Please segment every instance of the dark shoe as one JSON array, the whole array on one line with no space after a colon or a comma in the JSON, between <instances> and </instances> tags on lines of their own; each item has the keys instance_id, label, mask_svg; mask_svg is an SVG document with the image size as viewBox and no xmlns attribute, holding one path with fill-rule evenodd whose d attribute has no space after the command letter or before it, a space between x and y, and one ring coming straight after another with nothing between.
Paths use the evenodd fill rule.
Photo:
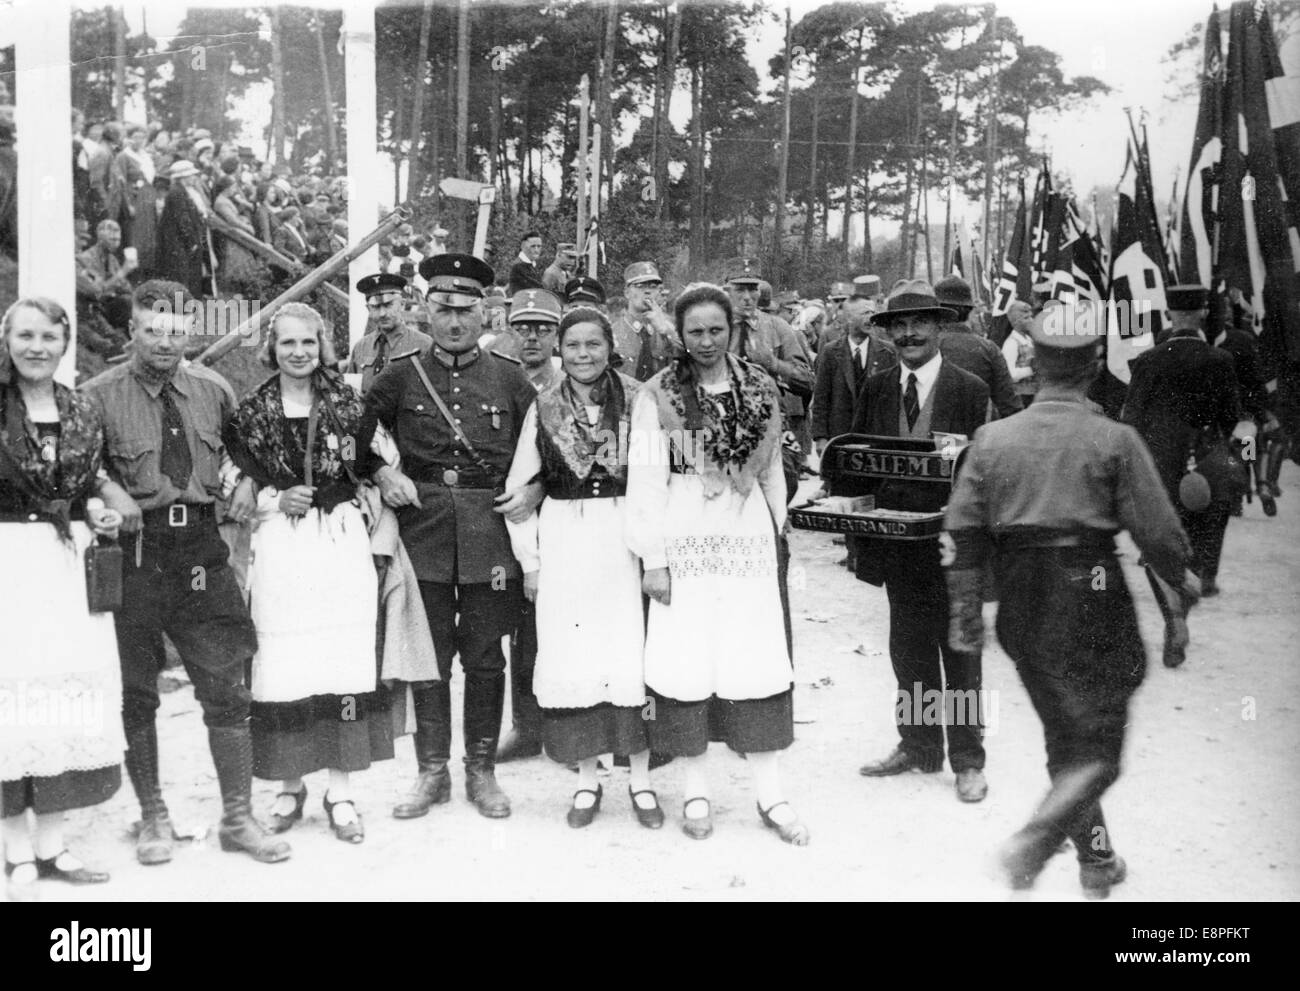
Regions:
<instances>
[{"instance_id":1,"label":"dark shoe","mask_svg":"<svg viewBox=\"0 0 1300 991\"><path fill-rule=\"evenodd\" d=\"M298 792L282 792L277 795L277 799L287 796L293 798L295 803L294 809L286 815L274 812L271 816L271 823L267 830L275 835L288 831L294 823L302 818L304 805L308 795L308 790L305 784Z\"/></svg>"},{"instance_id":2,"label":"dark shoe","mask_svg":"<svg viewBox=\"0 0 1300 991\"><path fill-rule=\"evenodd\" d=\"M451 778L445 761L433 761L427 766L422 766L410 791L404 799L395 806L392 813L396 819L410 819L425 816L433 805L447 803L451 798Z\"/></svg>"},{"instance_id":3,"label":"dark shoe","mask_svg":"<svg viewBox=\"0 0 1300 991\"><path fill-rule=\"evenodd\" d=\"M538 739L526 736L515 729L511 729L498 747L496 753L496 763L502 763L536 757L542 754L542 742Z\"/></svg>"},{"instance_id":4,"label":"dark shoe","mask_svg":"<svg viewBox=\"0 0 1300 991\"><path fill-rule=\"evenodd\" d=\"M64 850L54 858L46 859L37 858L35 862L38 876L43 879L53 879L76 885L102 884L107 882L111 879L108 873L90 870L83 865L71 868L60 868L58 861L65 856L71 857L68 851Z\"/></svg>"},{"instance_id":5,"label":"dark shoe","mask_svg":"<svg viewBox=\"0 0 1300 991\"><path fill-rule=\"evenodd\" d=\"M251 785L252 747L248 724L231 727L208 727L209 743L223 800L223 816L218 833L219 844L225 852L246 852L260 863L277 863L288 859L292 850L287 842L273 838L256 820L251 813Z\"/></svg>"},{"instance_id":6,"label":"dark shoe","mask_svg":"<svg viewBox=\"0 0 1300 991\"><path fill-rule=\"evenodd\" d=\"M1175 668L1184 663L1186 656L1186 648L1190 639L1186 618L1181 615L1174 615L1167 618L1165 628L1165 638L1163 652L1163 665L1168 668Z\"/></svg>"},{"instance_id":7,"label":"dark shoe","mask_svg":"<svg viewBox=\"0 0 1300 991\"><path fill-rule=\"evenodd\" d=\"M603 796L603 787L598 785L596 790L581 789L574 793L575 803L578 795L589 794L595 796L595 801L590 807L580 808L573 804L567 813L566 820L569 826L576 829L588 826L594 820L600 809L601 800Z\"/></svg>"},{"instance_id":8,"label":"dark shoe","mask_svg":"<svg viewBox=\"0 0 1300 991\"><path fill-rule=\"evenodd\" d=\"M866 764L861 767L859 773L868 777L889 776L900 774L913 770L919 770L924 773L936 773L940 768L904 750L900 745L889 756L880 761Z\"/></svg>"},{"instance_id":9,"label":"dark shoe","mask_svg":"<svg viewBox=\"0 0 1300 991\"><path fill-rule=\"evenodd\" d=\"M1262 508L1266 516L1273 517L1277 515L1277 506L1274 496L1260 491L1259 496Z\"/></svg>"},{"instance_id":10,"label":"dark shoe","mask_svg":"<svg viewBox=\"0 0 1300 991\"><path fill-rule=\"evenodd\" d=\"M480 814L489 818L507 818L511 813L510 800L495 779L493 758L495 754L497 741L493 739L481 739L468 744L465 760L467 798L477 807Z\"/></svg>"},{"instance_id":11,"label":"dark shoe","mask_svg":"<svg viewBox=\"0 0 1300 991\"><path fill-rule=\"evenodd\" d=\"M1209 579L1202 582L1202 587L1201 598L1215 597L1221 592L1214 579Z\"/></svg>"},{"instance_id":12,"label":"dark shoe","mask_svg":"<svg viewBox=\"0 0 1300 991\"><path fill-rule=\"evenodd\" d=\"M682 829L684 833L692 839L701 840L709 838L713 831L713 822L710 804L708 798L699 797L685 801L683 807L683 818ZM704 802L707 810L705 817L693 818L685 816L685 807L696 801Z\"/></svg>"},{"instance_id":13,"label":"dark shoe","mask_svg":"<svg viewBox=\"0 0 1300 991\"><path fill-rule=\"evenodd\" d=\"M1121 883L1126 877L1126 863L1121 857L1115 855L1107 860L1097 863L1080 862L1080 880L1086 897L1090 899L1104 899L1108 897L1112 886Z\"/></svg>"},{"instance_id":14,"label":"dark shoe","mask_svg":"<svg viewBox=\"0 0 1300 991\"><path fill-rule=\"evenodd\" d=\"M139 863L147 866L158 865L170 862L173 856L174 845L176 838L170 819L165 815L159 818L146 818L137 825L136 840L136 855Z\"/></svg>"},{"instance_id":15,"label":"dark shoe","mask_svg":"<svg viewBox=\"0 0 1300 991\"><path fill-rule=\"evenodd\" d=\"M1005 882L1014 890L1026 890L1032 888L1045 863L1031 846L1014 837L998 851L998 868Z\"/></svg>"},{"instance_id":16,"label":"dark shoe","mask_svg":"<svg viewBox=\"0 0 1300 991\"><path fill-rule=\"evenodd\" d=\"M656 792L646 789L638 792L629 787L629 792L635 817L641 826L651 829L659 829L664 825L665 819L664 813L659 805ZM637 795L648 795L653 798L655 803L654 807L650 809L643 809L636 802Z\"/></svg>"},{"instance_id":17,"label":"dark shoe","mask_svg":"<svg viewBox=\"0 0 1300 991\"><path fill-rule=\"evenodd\" d=\"M783 841L795 846L806 846L810 841L810 833L807 827L797 818L791 823L783 825L776 823L770 816L771 811L779 805L789 806L788 802L780 802L766 810L756 803L756 808L765 827L775 830Z\"/></svg>"},{"instance_id":18,"label":"dark shoe","mask_svg":"<svg viewBox=\"0 0 1300 991\"><path fill-rule=\"evenodd\" d=\"M955 785L957 796L961 802L974 803L982 801L987 796L988 786L981 769L969 768L957 772Z\"/></svg>"},{"instance_id":19,"label":"dark shoe","mask_svg":"<svg viewBox=\"0 0 1300 991\"><path fill-rule=\"evenodd\" d=\"M360 815L356 810L355 804L350 800L335 803L331 802L327 793L323 797L323 806L329 820L330 826L337 838L345 842L356 844L363 842L364 838L364 829ZM334 810L338 805L351 805L356 816L356 821L340 825L335 821Z\"/></svg>"}]
</instances>

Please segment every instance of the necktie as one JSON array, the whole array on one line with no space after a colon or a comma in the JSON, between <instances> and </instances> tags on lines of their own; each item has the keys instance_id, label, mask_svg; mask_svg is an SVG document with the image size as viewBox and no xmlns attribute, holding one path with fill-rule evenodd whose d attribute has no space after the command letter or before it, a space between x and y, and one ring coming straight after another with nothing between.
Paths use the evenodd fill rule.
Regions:
<instances>
[{"instance_id":1,"label":"necktie","mask_svg":"<svg viewBox=\"0 0 1300 991\"><path fill-rule=\"evenodd\" d=\"M738 340L737 355L743 359L747 358L749 341L751 330L751 325L747 320L741 322L740 328L740 335Z\"/></svg>"},{"instance_id":2,"label":"necktie","mask_svg":"<svg viewBox=\"0 0 1300 991\"><path fill-rule=\"evenodd\" d=\"M638 381L647 381L654 373L654 361L652 353L651 338L648 328L642 326L638 333L641 342L635 374Z\"/></svg>"},{"instance_id":3,"label":"necktie","mask_svg":"<svg viewBox=\"0 0 1300 991\"><path fill-rule=\"evenodd\" d=\"M389 343L386 335L382 331L378 336L375 349L375 354L372 371L374 376L378 376L385 369L388 358Z\"/></svg>"},{"instance_id":4,"label":"necktie","mask_svg":"<svg viewBox=\"0 0 1300 991\"><path fill-rule=\"evenodd\" d=\"M904 398L904 410L909 430L914 427L920 412L918 398L916 377L914 373L909 373Z\"/></svg>"},{"instance_id":5,"label":"necktie","mask_svg":"<svg viewBox=\"0 0 1300 991\"><path fill-rule=\"evenodd\" d=\"M187 488L193 468L192 457L181 413L172 396L172 385L164 385L160 395L162 410L162 439L160 463L161 470L178 490L183 491Z\"/></svg>"}]
</instances>

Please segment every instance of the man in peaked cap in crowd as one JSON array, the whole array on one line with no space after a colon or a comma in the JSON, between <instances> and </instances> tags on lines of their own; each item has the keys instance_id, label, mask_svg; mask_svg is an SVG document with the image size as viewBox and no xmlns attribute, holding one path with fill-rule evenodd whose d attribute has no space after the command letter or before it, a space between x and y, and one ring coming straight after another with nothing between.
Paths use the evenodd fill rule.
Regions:
<instances>
[{"instance_id":1,"label":"man in peaked cap in crowd","mask_svg":"<svg viewBox=\"0 0 1300 991\"><path fill-rule=\"evenodd\" d=\"M344 371L361 375L361 390L364 395L389 363L412 353L424 353L433 342L429 336L408 325L403 316L403 310L407 280L398 274L377 273L361 279L356 285L356 290L365 296L367 309L371 317L370 330L355 346Z\"/></svg>"},{"instance_id":2,"label":"man in peaked cap in crowd","mask_svg":"<svg viewBox=\"0 0 1300 991\"><path fill-rule=\"evenodd\" d=\"M1088 409L1087 388L1100 369L1099 339L1092 319L1083 327L1075 307L1051 301L1032 323L1031 336L1042 384L1036 401L1024 411L981 428L967 452L948 505L943 539L951 601L951 647L973 655L983 648L983 583L991 565L998 578L997 638L1014 662L1044 729L1051 788L1029 822L1003 847L999 864L1012 888L1028 888L1067 836L1075 847L1085 895L1099 899L1126 876L1126 864L1116 855L1099 800L1119 774L1129 700L1145 675L1146 658L1135 611L1115 549L1116 533L1125 529L1161 579L1194 595L1196 580L1186 569L1190 549L1150 453L1135 431Z\"/></svg>"},{"instance_id":3,"label":"man in peaked cap in crowd","mask_svg":"<svg viewBox=\"0 0 1300 991\"><path fill-rule=\"evenodd\" d=\"M448 252L425 260L422 273L429 282L428 304L434 345L425 353L394 362L371 384L358 443L364 450L378 422L394 433L403 468L384 467L376 475L386 503L396 509L401 535L415 570L436 651L441 681L413 684L418 775L410 794L393 811L397 818L416 818L450 797L451 695L452 658L458 655L465 675L463 720L467 796L483 816L498 818L510 815L510 802L493 773L505 695L505 662L500 639L515 633L523 600L520 569L513 555L502 515L511 500L502 490L526 409L537 395L516 359L479 349L484 288L493 282L493 269L473 256Z\"/></svg>"},{"instance_id":4,"label":"man in peaked cap in crowd","mask_svg":"<svg viewBox=\"0 0 1300 991\"><path fill-rule=\"evenodd\" d=\"M1121 419L1134 427L1148 445L1171 501L1189 538L1193 551L1192 570L1198 575L1205 597L1217 594L1217 571L1234 495L1213 479L1208 505L1186 505L1180 490L1190 457L1204 453L1207 439L1253 436L1255 424L1242 413L1232 357L1204 340L1204 322L1208 291L1201 285L1172 286L1165 292L1173 324L1168 339L1134 359ZM1183 662L1188 638L1185 621L1186 604L1151 576L1151 583L1166 620L1164 664L1174 668Z\"/></svg>"},{"instance_id":5,"label":"man in peaked cap in crowd","mask_svg":"<svg viewBox=\"0 0 1300 991\"><path fill-rule=\"evenodd\" d=\"M777 295L775 299L777 314L788 323L792 323L802 306L802 302L797 291L791 290L785 290Z\"/></svg>"},{"instance_id":6,"label":"man in peaked cap in crowd","mask_svg":"<svg viewBox=\"0 0 1300 991\"><path fill-rule=\"evenodd\" d=\"M516 294L510 308L509 331L494 343L494 348L519 359L532 385L539 392L562 377L555 354L556 335L562 312L560 301L549 291L529 289ZM541 753L541 711L532 687L537 650L536 622L533 604L525 600L522 605L517 632L511 643L510 678L512 729L501 740L497 753L498 763L537 756Z\"/></svg>"},{"instance_id":7,"label":"man in peaked cap in crowd","mask_svg":"<svg viewBox=\"0 0 1300 991\"><path fill-rule=\"evenodd\" d=\"M916 770L931 774L943 768L945 727L927 720L916 726L908 714L920 710L916 699L951 698L975 699L975 704L963 706L961 718L944 706L948 760L956 776L956 794L962 802L979 802L988 792L984 774L983 719L979 703L982 675L981 653L951 650L948 641L949 600L938 546L932 541L906 542L858 537L855 573L860 580L886 587L890 616L889 650L899 692L894 714L901 742L889 756L859 768L864 777L890 776ZM871 317L888 331L901 363L867 379L859 395L852 433L926 439L935 431L972 436L987 418L988 390L978 378L943 360L939 347L939 327L955 315L939 304L928 282L916 280L897 282L884 309ZM942 487L903 480L882 485L875 494L879 508L931 512L941 509L948 493Z\"/></svg>"},{"instance_id":8,"label":"man in peaked cap in crowd","mask_svg":"<svg viewBox=\"0 0 1300 991\"><path fill-rule=\"evenodd\" d=\"M568 282L573 276L577 263L576 245L572 243L561 243L557 245L555 258L542 274L542 280L543 288L557 296L563 296L565 287Z\"/></svg>"},{"instance_id":9,"label":"man in peaked cap in crowd","mask_svg":"<svg viewBox=\"0 0 1300 991\"><path fill-rule=\"evenodd\" d=\"M970 285L958 276L950 275L935 285L935 294L940 304L954 312L957 318L941 327L940 350L946 360L981 379L989 390L992 403L999 417L1009 416L1023 408L1015 392L1008 367L1000 349L990 341L973 333L967 322L975 303Z\"/></svg>"},{"instance_id":10,"label":"man in peaked cap in crowd","mask_svg":"<svg viewBox=\"0 0 1300 991\"><path fill-rule=\"evenodd\" d=\"M649 261L639 261L628 265L624 272L624 290L627 301L627 312L614 323L613 330L620 370L640 381L646 381L674 358L675 331L672 317L664 311L660 301L662 278L655 264Z\"/></svg>"},{"instance_id":11,"label":"man in peaked cap in crowd","mask_svg":"<svg viewBox=\"0 0 1300 991\"><path fill-rule=\"evenodd\" d=\"M853 295L853 286L851 282L838 281L833 283L827 298L827 315L826 326L821 339L821 343L823 347L846 335L846 328L840 310L844 302Z\"/></svg>"}]
</instances>

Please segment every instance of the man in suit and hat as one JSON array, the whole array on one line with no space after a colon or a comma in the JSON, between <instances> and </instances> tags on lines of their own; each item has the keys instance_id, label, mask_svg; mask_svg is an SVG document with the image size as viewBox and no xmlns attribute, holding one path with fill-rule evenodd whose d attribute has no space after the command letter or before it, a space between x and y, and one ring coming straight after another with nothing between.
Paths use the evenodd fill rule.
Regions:
<instances>
[{"instance_id":1,"label":"man in suit and hat","mask_svg":"<svg viewBox=\"0 0 1300 991\"><path fill-rule=\"evenodd\" d=\"M1166 341L1142 354L1131 363L1132 374L1120 418L1136 428L1149 447L1166 490L1192 543L1193 553L1192 569L1201 581L1203 596L1216 596L1219 561L1234 494L1229 491L1224 477L1210 477L1210 497L1207 505L1188 505L1180 492L1190 457L1201 457L1215 441L1254 435L1254 424L1242 413L1231 355L1207 343L1203 330L1209 291L1198 285L1179 285L1165 290L1173 329ZM1165 665L1173 668L1184 661L1186 643L1185 606L1153 579L1152 584L1166 621Z\"/></svg>"},{"instance_id":2,"label":"man in suit and hat","mask_svg":"<svg viewBox=\"0 0 1300 991\"><path fill-rule=\"evenodd\" d=\"M542 250L542 238L539 232L530 230L521 237L519 254L510 268L507 293L511 296L524 289L544 289L541 273L537 266Z\"/></svg>"},{"instance_id":3,"label":"man in suit and hat","mask_svg":"<svg viewBox=\"0 0 1300 991\"><path fill-rule=\"evenodd\" d=\"M945 553L951 601L951 648L965 656L977 656L983 645L983 583L990 570L998 575L997 639L1014 662L1044 729L1051 789L1030 820L1002 849L999 865L1012 888L1028 888L1067 836L1075 847L1084 894L1099 899L1126 876L1125 862L1116 854L1099 800L1119 774L1129 700L1145 675L1146 659L1135 611L1115 549L1115 535L1126 529L1149 564L1165 581L1194 595L1196 580L1187 570L1189 546L1148 449L1132 429L1089 410L1087 388L1101 367L1098 330L1092 319L1082 325L1077 307L1050 301L1030 327L1041 386L1036 400L1026 411L983 427L967 450L946 511Z\"/></svg>"},{"instance_id":4,"label":"man in suit and hat","mask_svg":"<svg viewBox=\"0 0 1300 991\"><path fill-rule=\"evenodd\" d=\"M671 361L675 354L675 329L672 317L665 312L659 300L663 282L656 265L648 260L629 264L624 271L624 291L627 302L627 312L612 324L619 370L645 382Z\"/></svg>"},{"instance_id":5,"label":"man in suit and hat","mask_svg":"<svg viewBox=\"0 0 1300 991\"><path fill-rule=\"evenodd\" d=\"M561 243L557 245L555 258L542 274L543 288L558 297L563 296L565 287L568 282L573 276L577 263L576 245L572 243Z\"/></svg>"},{"instance_id":6,"label":"man in suit and hat","mask_svg":"<svg viewBox=\"0 0 1300 991\"><path fill-rule=\"evenodd\" d=\"M522 600L521 576L501 514L509 500L503 489L523 418L537 393L515 359L479 349L484 288L493 282L492 268L473 256L448 252L425 260L422 273L429 283L428 304L433 343L429 350L391 363L370 387L357 445L364 450L379 422L392 432L401 454L402 470L386 467L376 474L386 503L396 509L401 535L417 576L437 655L441 681L413 684L418 776L409 796L393 810L397 818L416 818L450 797L451 661L458 654L465 675L463 720L467 796L483 816L498 818L510 815L510 801L496 781L494 771L505 693L505 661L500 639L516 632Z\"/></svg>"},{"instance_id":7,"label":"man in suit and hat","mask_svg":"<svg viewBox=\"0 0 1300 991\"><path fill-rule=\"evenodd\" d=\"M869 296L851 296L842 305L841 312L847 331L846 336L822 348L818 355L810 421L812 437L820 455L829 439L851 431L857 398L865 381L872 376L898 364L897 355L892 345L880 341L869 332L873 306Z\"/></svg>"},{"instance_id":8,"label":"man in suit and hat","mask_svg":"<svg viewBox=\"0 0 1300 991\"><path fill-rule=\"evenodd\" d=\"M365 296L370 322L367 334L355 345L350 359L343 370L348 373L361 375L361 393L368 392L375 379L390 363L413 353L423 354L432 345L432 338L406 323L402 313L407 282L400 274L378 273L362 278L356 285L356 290Z\"/></svg>"},{"instance_id":9,"label":"man in suit and hat","mask_svg":"<svg viewBox=\"0 0 1300 991\"><path fill-rule=\"evenodd\" d=\"M1007 417L1020 410L1022 405L1015 392L1009 369L1000 349L990 341L975 334L967 322L975 304L970 285L958 276L948 276L935 285L935 294L939 303L956 313L956 319L942 326L940 340L940 350L946 360L981 379L989 390L992 403L999 417Z\"/></svg>"},{"instance_id":10,"label":"man in suit and hat","mask_svg":"<svg viewBox=\"0 0 1300 991\"><path fill-rule=\"evenodd\" d=\"M202 180L199 170L188 160L180 160L171 165L168 176L171 182L159 220L157 261L160 278L183 284L196 297L205 298L212 295L211 277L215 269L215 260L205 218L210 211L201 186Z\"/></svg>"},{"instance_id":11,"label":"man in suit and hat","mask_svg":"<svg viewBox=\"0 0 1300 991\"><path fill-rule=\"evenodd\" d=\"M978 700L983 672L980 652L954 651L948 644L949 600L937 542L910 542L857 538L856 571L858 579L886 588L890 611L890 654L899 692L895 713L901 743L885 759L861 767L863 776L890 776L917 769L928 774L942 769L944 755L944 725L913 725L909 714L920 709L914 697L925 699L953 697ZM888 332L901 363L867 379L858 399L852 432L928 440L934 431L972 436L986 420L988 390L979 379L944 359L939 349L940 327L956 315L939 304L930 285L922 280L897 282L884 309L871 318ZM944 705L948 760L956 776L956 793L963 802L978 802L986 796L982 718L977 704L961 706L961 718L948 718L950 706ZM884 484L876 493L877 507L917 511L938 511L947 499L941 486L902 482Z\"/></svg>"}]
</instances>

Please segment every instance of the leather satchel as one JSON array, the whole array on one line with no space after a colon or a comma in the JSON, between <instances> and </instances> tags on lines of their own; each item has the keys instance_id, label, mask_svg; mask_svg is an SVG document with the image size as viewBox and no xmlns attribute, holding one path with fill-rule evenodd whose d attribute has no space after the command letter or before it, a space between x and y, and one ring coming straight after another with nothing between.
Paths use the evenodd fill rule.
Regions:
<instances>
[{"instance_id":1,"label":"leather satchel","mask_svg":"<svg viewBox=\"0 0 1300 991\"><path fill-rule=\"evenodd\" d=\"M123 576L124 556L122 548L115 542L98 538L86 548L85 557L88 609L90 613L116 612L123 606Z\"/></svg>"}]
</instances>

